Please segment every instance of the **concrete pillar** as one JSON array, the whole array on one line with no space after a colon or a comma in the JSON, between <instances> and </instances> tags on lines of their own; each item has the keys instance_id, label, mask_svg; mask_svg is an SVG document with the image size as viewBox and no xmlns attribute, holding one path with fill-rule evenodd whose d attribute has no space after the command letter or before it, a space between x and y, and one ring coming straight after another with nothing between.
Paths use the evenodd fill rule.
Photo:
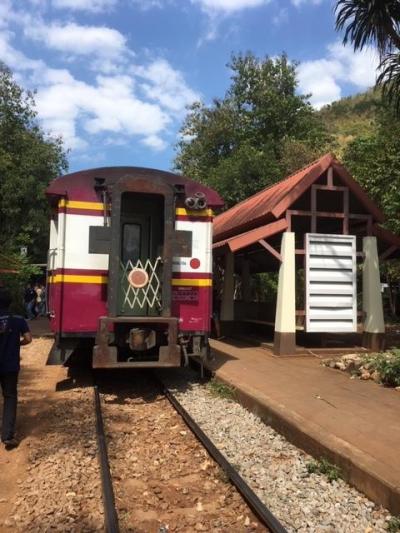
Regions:
<instances>
[{"instance_id":1,"label":"concrete pillar","mask_svg":"<svg viewBox=\"0 0 400 533\"><path fill-rule=\"evenodd\" d=\"M274 346L274 353L277 355L288 355L295 354L296 350L296 326L295 303L295 234L292 232L285 232L282 236L281 252L282 260L279 272L279 276L275 323Z\"/></svg>"},{"instance_id":2,"label":"concrete pillar","mask_svg":"<svg viewBox=\"0 0 400 533\"><path fill-rule=\"evenodd\" d=\"M242 298L244 302L251 302L251 286L250 265L249 261L247 257L243 258L241 277L242 287Z\"/></svg>"},{"instance_id":3,"label":"concrete pillar","mask_svg":"<svg viewBox=\"0 0 400 533\"><path fill-rule=\"evenodd\" d=\"M363 250L364 254L363 275L363 300L364 322L363 346L374 351L379 351L384 349L385 331L379 265L376 237L367 236L363 238Z\"/></svg>"},{"instance_id":4,"label":"concrete pillar","mask_svg":"<svg viewBox=\"0 0 400 533\"><path fill-rule=\"evenodd\" d=\"M233 306L234 302L234 255L230 250L226 252L222 295L221 306L221 321L234 321L234 310Z\"/></svg>"}]
</instances>

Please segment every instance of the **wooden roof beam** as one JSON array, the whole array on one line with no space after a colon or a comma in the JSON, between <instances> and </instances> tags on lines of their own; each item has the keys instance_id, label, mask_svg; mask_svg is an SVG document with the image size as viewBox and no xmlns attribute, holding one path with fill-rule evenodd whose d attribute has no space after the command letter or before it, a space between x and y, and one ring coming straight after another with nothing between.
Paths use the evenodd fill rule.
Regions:
<instances>
[{"instance_id":1,"label":"wooden roof beam","mask_svg":"<svg viewBox=\"0 0 400 533\"><path fill-rule=\"evenodd\" d=\"M280 262L282 262L282 258L281 254L274 249L270 244L263 239L259 239L258 242Z\"/></svg>"}]
</instances>

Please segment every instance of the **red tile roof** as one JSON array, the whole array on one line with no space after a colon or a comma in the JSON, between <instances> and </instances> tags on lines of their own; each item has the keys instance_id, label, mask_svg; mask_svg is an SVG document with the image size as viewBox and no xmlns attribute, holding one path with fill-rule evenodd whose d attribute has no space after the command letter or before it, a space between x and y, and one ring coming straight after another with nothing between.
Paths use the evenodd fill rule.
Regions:
<instances>
[{"instance_id":1,"label":"red tile roof","mask_svg":"<svg viewBox=\"0 0 400 533\"><path fill-rule=\"evenodd\" d=\"M266 188L234 206L216 217L214 223L214 242L226 239L277 219L331 166L343 181L379 223L383 221L383 215L377 207L367 196L363 190L336 158L333 154L328 153L302 169L273 185Z\"/></svg>"},{"instance_id":2,"label":"red tile roof","mask_svg":"<svg viewBox=\"0 0 400 533\"><path fill-rule=\"evenodd\" d=\"M219 248L223 246L228 246L231 252L235 252L257 242L261 239L264 239L281 232L287 229L288 225L286 219L280 219L276 221L241 234L218 242L213 245L213 248Z\"/></svg>"}]
</instances>

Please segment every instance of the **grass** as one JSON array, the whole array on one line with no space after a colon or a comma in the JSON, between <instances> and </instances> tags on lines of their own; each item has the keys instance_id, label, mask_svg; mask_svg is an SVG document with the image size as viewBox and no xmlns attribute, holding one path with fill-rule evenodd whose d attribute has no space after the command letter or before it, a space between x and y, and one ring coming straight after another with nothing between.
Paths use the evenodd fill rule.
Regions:
<instances>
[{"instance_id":1,"label":"grass","mask_svg":"<svg viewBox=\"0 0 400 533\"><path fill-rule=\"evenodd\" d=\"M390 533L396 533L400 531L400 517L391 517L387 524L387 531Z\"/></svg>"},{"instance_id":2,"label":"grass","mask_svg":"<svg viewBox=\"0 0 400 533\"><path fill-rule=\"evenodd\" d=\"M207 385L207 388L212 395L232 401L235 400L235 388L213 378Z\"/></svg>"},{"instance_id":3,"label":"grass","mask_svg":"<svg viewBox=\"0 0 400 533\"><path fill-rule=\"evenodd\" d=\"M313 473L326 475L329 481L332 482L342 478L342 474L340 469L336 466L329 462L327 459L322 458L319 460L314 460L307 463L306 467L309 474Z\"/></svg>"}]
</instances>

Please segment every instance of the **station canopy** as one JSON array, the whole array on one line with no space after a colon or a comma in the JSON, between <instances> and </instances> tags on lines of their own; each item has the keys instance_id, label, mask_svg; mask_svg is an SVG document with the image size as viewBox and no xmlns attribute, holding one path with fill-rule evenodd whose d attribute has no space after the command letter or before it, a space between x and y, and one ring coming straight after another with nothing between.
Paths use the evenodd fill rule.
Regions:
<instances>
[{"instance_id":1,"label":"station canopy","mask_svg":"<svg viewBox=\"0 0 400 533\"><path fill-rule=\"evenodd\" d=\"M299 254L304 250L304 237L306 233L345 234L360 236L372 235L377 237L379 254L382 259L400 257L400 237L387 230L383 226L385 220L382 212L334 155L328 153L312 163L271 186L260 191L217 216L214 222L214 253L216 257L228 251L234 252L237 259L244 255L252 260L252 272L275 271L279 266L279 251L282 232L293 231L296 236L296 248ZM357 239L360 253L362 244L361 239ZM237 267L241 261L236 261ZM270 253L266 254L266 248Z\"/></svg>"}]
</instances>

